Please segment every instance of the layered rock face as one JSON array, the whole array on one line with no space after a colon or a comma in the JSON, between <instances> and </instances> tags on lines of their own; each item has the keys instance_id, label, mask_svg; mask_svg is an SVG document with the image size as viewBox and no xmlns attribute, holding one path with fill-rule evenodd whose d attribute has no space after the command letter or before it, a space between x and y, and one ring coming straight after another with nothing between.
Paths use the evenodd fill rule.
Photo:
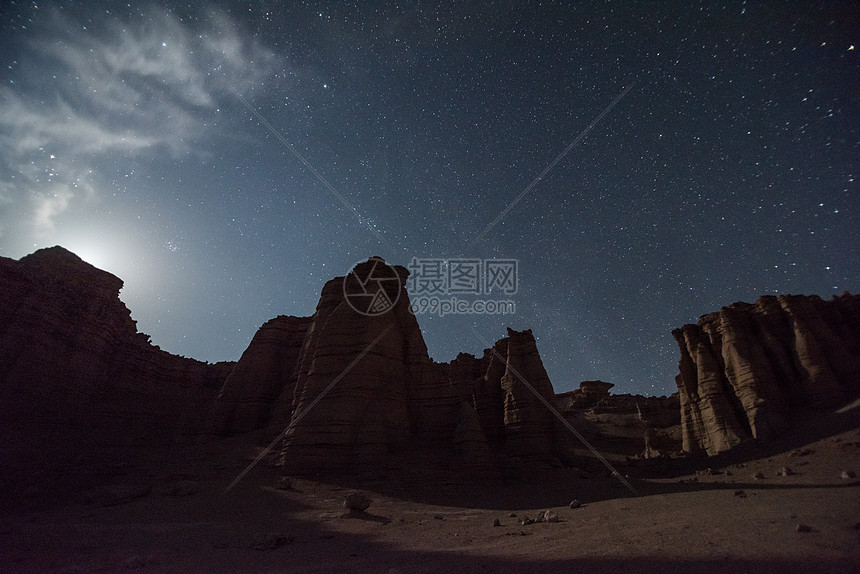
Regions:
<instances>
[{"instance_id":1,"label":"layered rock face","mask_svg":"<svg viewBox=\"0 0 860 574\"><path fill-rule=\"evenodd\" d=\"M118 296L123 281L109 273L94 268L63 248L55 247L38 251L17 261L0 257L0 403L3 413L0 422L0 458L8 474L65 473L72 466L97 459L105 449L126 448L130 445L162 445L196 434L233 364L209 364L172 355L150 344L148 336L138 333L129 311Z\"/></svg>"},{"instance_id":2,"label":"layered rock face","mask_svg":"<svg viewBox=\"0 0 860 574\"><path fill-rule=\"evenodd\" d=\"M280 408L290 408L291 427L285 438L283 453L286 464L296 473L341 470L360 462L379 461L403 448L409 441L412 430L408 403L409 383L413 378L413 372L427 355L416 321L405 301L399 300L393 309L377 315L361 314L348 303L344 294L344 278L335 278L325 285L296 367L292 402L282 404ZM404 279L399 288L404 290L406 269L394 268ZM382 260L370 260L366 265L385 265Z\"/></svg>"},{"instance_id":3,"label":"layered rock face","mask_svg":"<svg viewBox=\"0 0 860 574\"><path fill-rule=\"evenodd\" d=\"M539 399L538 395L551 405L555 399L554 390L537 351L536 342L530 330L518 333L508 328L508 337L502 340L506 353L493 354L493 359L505 358L505 370L499 382L503 394L505 435L509 454L519 457L544 459L553 455L554 418L551 412ZM492 380L488 379L488 383L494 384Z\"/></svg>"},{"instance_id":4,"label":"layered rock face","mask_svg":"<svg viewBox=\"0 0 860 574\"><path fill-rule=\"evenodd\" d=\"M316 311L312 317L277 317L263 324L238 362L213 365L165 353L140 332L118 295L123 281L86 263L59 246L17 260L0 258L0 401L5 415L0 420L0 452L7 475L32 476L39 471L64 477L73 468L124 464L117 457L134 460L136 448L158 447L200 435L223 436L259 430L270 438L283 436L282 456L287 473L350 472L365 468L404 467L404 460L445 470L463 470L473 476L496 476L513 461L547 461L566 452L572 440L542 402L556 399L531 331L510 331L479 357L462 354L448 364L431 361L405 289L408 270L371 257L346 278L336 278L325 284ZM389 270L376 289L371 288L376 267Z\"/></svg>"},{"instance_id":5,"label":"layered rock face","mask_svg":"<svg viewBox=\"0 0 860 574\"><path fill-rule=\"evenodd\" d=\"M286 403L291 404L294 385L293 375L311 320L305 317L279 316L262 325L230 373L215 403L207 428L210 434L229 435L247 432L266 426L269 422L276 406Z\"/></svg>"},{"instance_id":6,"label":"layered rock face","mask_svg":"<svg viewBox=\"0 0 860 574\"><path fill-rule=\"evenodd\" d=\"M476 475L497 475L499 458L546 459L553 457L555 432L552 415L530 390L528 384L550 402L555 396L530 331L510 331L480 358L463 353L450 363L437 363L431 360L405 290L408 271L401 266L388 266L379 258L372 258L354 269L355 276L366 277L373 266L385 266L398 281L382 299L393 304L381 313L358 312L355 300L368 286L339 276L325 284L315 313L311 318L280 317L263 325L226 382L216 402L211 431L224 435L263 428L271 438L284 433L282 456L286 472L294 474L351 471L397 464L398 459L419 451L439 465L464 469ZM373 306L374 293L368 293L367 300Z\"/></svg>"},{"instance_id":7,"label":"layered rock face","mask_svg":"<svg viewBox=\"0 0 860 574\"><path fill-rule=\"evenodd\" d=\"M738 303L701 317L696 325L687 325L672 332L680 347L679 374L676 378L680 396L683 448L690 453L703 452L713 456L750 439L766 440L787 431L795 413L807 408L820 409L838 405L860 392L860 296L846 295L825 301L816 296L764 296L754 304Z\"/></svg>"},{"instance_id":8,"label":"layered rock face","mask_svg":"<svg viewBox=\"0 0 860 574\"><path fill-rule=\"evenodd\" d=\"M601 381L586 381L581 383L580 389L556 395L556 405L565 417L597 450L647 458L674 455L681 451L679 399L677 394L667 397L649 397L628 394L610 395L610 389L615 385Z\"/></svg>"}]
</instances>

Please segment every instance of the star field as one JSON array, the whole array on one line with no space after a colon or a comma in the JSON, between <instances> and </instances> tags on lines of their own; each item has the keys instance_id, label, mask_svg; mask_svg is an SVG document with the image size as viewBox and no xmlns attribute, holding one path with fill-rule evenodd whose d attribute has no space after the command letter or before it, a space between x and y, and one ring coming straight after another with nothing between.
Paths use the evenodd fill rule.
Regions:
<instances>
[{"instance_id":1,"label":"star field","mask_svg":"<svg viewBox=\"0 0 860 574\"><path fill-rule=\"evenodd\" d=\"M418 316L431 356L445 362L461 351L477 354L508 327L532 329L549 375L559 393L592 378L616 383L615 392L673 393L678 353L669 331L730 303L775 293L838 294L860 288L860 105L857 88L860 15L848 2L736 3L693 2L449 4L223 2L191 3L7 2L0 10L0 255L15 258L56 243L126 280L121 294L141 330L169 352L211 361L237 359L260 324L278 314L311 315L324 282L374 254L405 267L412 258L517 260L518 278L514 315Z\"/></svg>"}]
</instances>

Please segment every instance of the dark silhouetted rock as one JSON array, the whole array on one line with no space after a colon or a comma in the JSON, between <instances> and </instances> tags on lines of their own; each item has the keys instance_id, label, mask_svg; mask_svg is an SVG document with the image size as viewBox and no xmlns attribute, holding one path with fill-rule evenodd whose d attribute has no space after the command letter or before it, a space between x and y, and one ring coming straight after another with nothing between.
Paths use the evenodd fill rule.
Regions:
<instances>
[{"instance_id":1,"label":"dark silhouetted rock","mask_svg":"<svg viewBox=\"0 0 860 574\"><path fill-rule=\"evenodd\" d=\"M528 386L548 401L555 399L552 386L541 362L532 332L511 330L479 359L463 353L449 364L431 361L405 289L408 271L401 266L391 266L400 283L400 293L389 293L387 298L394 302L386 312L373 316L356 311L349 290L358 288L340 277L325 283L315 314L308 321L304 338L293 367L284 366L279 375L283 391L272 407L267 432L274 437L288 428L283 442L282 461L290 474L377 471L403 463L403 459L426 453L422 465L442 467L453 464L459 471L482 477L498 476L497 456L526 460L553 458L555 433L552 415ZM267 369L253 364L253 353L236 365L252 373ZM386 264L377 257L356 266L355 275L365 274L368 266ZM283 373L292 372L286 384Z\"/></svg>"},{"instance_id":2,"label":"dark silhouetted rock","mask_svg":"<svg viewBox=\"0 0 860 574\"><path fill-rule=\"evenodd\" d=\"M293 374L311 319L288 316L279 316L263 324L259 329L226 380L216 400L209 424L209 432L222 435L238 434L266 427L270 422L274 405L291 404L295 380Z\"/></svg>"},{"instance_id":3,"label":"dark silhouetted rock","mask_svg":"<svg viewBox=\"0 0 860 574\"><path fill-rule=\"evenodd\" d=\"M233 364L229 363L209 364L169 354L150 343L147 335L138 333L129 311L118 297L123 282L110 273L97 269L59 246L38 251L19 260L0 258L0 402L4 406L0 423L0 458L4 465L3 481L31 480L38 475L48 481L59 480L67 484L82 468L117 465L125 458L133 461L131 447L164 445L192 437L200 431L210 407Z\"/></svg>"},{"instance_id":4,"label":"dark silhouetted rock","mask_svg":"<svg viewBox=\"0 0 860 574\"><path fill-rule=\"evenodd\" d=\"M493 360L506 360L506 368L500 382L503 393L505 438L509 455L526 458L550 459L553 452L554 418L551 412L539 399L538 395L551 405L555 397L553 388L538 353L535 340L530 330L518 332L508 328L508 338L501 340L506 342L505 354L493 354Z\"/></svg>"},{"instance_id":5,"label":"dark silhouetted rock","mask_svg":"<svg viewBox=\"0 0 860 574\"><path fill-rule=\"evenodd\" d=\"M289 475L328 472L385 472L391 468L422 470L427 467L479 477L496 477L513 462L556 461L560 446L572 442L544 404L557 400L531 332L510 330L479 358L464 353L449 363L432 362L406 294L407 270L374 257L358 265L347 279L385 268L385 287L365 292L369 285L339 277L325 283L314 315L306 318L279 316L262 325L238 362L212 365L163 352L140 333L118 294L123 281L86 263L67 250L57 247L39 251L18 261L0 257L0 403L5 409L0 425L0 456L8 476L26 477L41 472L64 478L72 468L127 464L134 460L134 445L149 448L207 435L230 435L260 430L271 439L283 435L281 457ZM581 393L604 401L610 384L593 381L582 384ZM355 299L368 298L376 314L356 311Z\"/></svg>"},{"instance_id":6,"label":"dark silhouetted rock","mask_svg":"<svg viewBox=\"0 0 860 574\"><path fill-rule=\"evenodd\" d=\"M376 317L358 313L344 297L344 277L329 280L324 287L296 368L296 379L291 408L292 425L284 440L283 461L290 472L298 474L323 471L342 471L362 465L370 466L403 449L409 443L412 433L410 416L408 386L413 379L412 364L430 361L414 315L410 311L405 296L405 280L408 273L403 267L396 267L402 275L401 295L393 309ZM456 404L451 405L449 434L454 432ZM279 432L288 420L277 420L272 431ZM381 261L372 258L365 265L373 265Z\"/></svg>"}]
</instances>

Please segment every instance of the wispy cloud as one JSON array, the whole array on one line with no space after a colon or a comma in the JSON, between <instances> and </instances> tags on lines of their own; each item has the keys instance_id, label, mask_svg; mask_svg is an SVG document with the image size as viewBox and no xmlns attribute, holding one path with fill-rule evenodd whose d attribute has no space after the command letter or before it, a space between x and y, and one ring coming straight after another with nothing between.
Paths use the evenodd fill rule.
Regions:
<instances>
[{"instance_id":1,"label":"wispy cloud","mask_svg":"<svg viewBox=\"0 0 860 574\"><path fill-rule=\"evenodd\" d=\"M29 225L33 239L53 229L58 219L77 203L98 194L100 160L150 150L176 155L196 151L193 144L206 136L207 119L229 95L228 85L243 89L259 82L272 71L277 56L243 32L238 24L226 14L211 11L190 23L162 10L155 10L135 20L105 16L102 22L77 22L53 13L32 29L9 82L0 87L0 230L0 234L12 227Z\"/></svg>"}]
</instances>

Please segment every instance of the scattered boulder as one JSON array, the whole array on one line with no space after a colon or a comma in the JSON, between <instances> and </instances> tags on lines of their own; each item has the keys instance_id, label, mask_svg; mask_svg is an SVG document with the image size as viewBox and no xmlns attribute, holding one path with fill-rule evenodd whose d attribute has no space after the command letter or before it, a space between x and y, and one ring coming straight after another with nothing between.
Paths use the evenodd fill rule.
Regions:
<instances>
[{"instance_id":1,"label":"scattered boulder","mask_svg":"<svg viewBox=\"0 0 860 574\"><path fill-rule=\"evenodd\" d=\"M500 527L501 525L501 523L499 519L497 517L495 520L494 518L493 525L495 527Z\"/></svg>"},{"instance_id":2,"label":"scattered boulder","mask_svg":"<svg viewBox=\"0 0 860 574\"><path fill-rule=\"evenodd\" d=\"M853 471L847 470L843 470L841 473L841 478L844 479L852 479L856 478L856 473Z\"/></svg>"},{"instance_id":3,"label":"scattered boulder","mask_svg":"<svg viewBox=\"0 0 860 574\"><path fill-rule=\"evenodd\" d=\"M575 499L569 503L569 508L574 509L580 508L582 506L579 500Z\"/></svg>"},{"instance_id":4,"label":"scattered boulder","mask_svg":"<svg viewBox=\"0 0 860 574\"><path fill-rule=\"evenodd\" d=\"M757 470L754 474L753 477L757 480L762 480L766 478L765 474L761 470Z\"/></svg>"},{"instance_id":5,"label":"scattered boulder","mask_svg":"<svg viewBox=\"0 0 860 574\"><path fill-rule=\"evenodd\" d=\"M356 492L350 492L344 497L343 506L352 512L365 512L369 507L371 503L371 499L362 493Z\"/></svg>"},{"instance_id":6,"label":"scattered boulder","mask_svg":"<svg viewBox=\"0 0 860 574\"><path fill-rule=\"evenodd\" d=\"M798 523L795 529L795 530L800 533L808 533L813 531L812 527L808 525L802 523Z\"/></svg>"},{"instance_id":7,"label":"scattered boulder","mask_svg":"<svg viewBox=\"0 0 860 574\"><path fill-rule=\"evenodd\" d=\"M541 517L543 522L551 523L555 523L559 521L558 515L554 511L548 510L543 513Z\"/></svg>"},{"instance_id":8,"label":"scattered boulder","mask_svg":"<svg viewBox=\"0 0 860 574\"><path fill-rule=\"evenodd\" d=\"M782 477L792 476L792 475L796 474L790 467L786 466L784 466L779 470L777 474Z\"/></svg>"}]
</instances>

